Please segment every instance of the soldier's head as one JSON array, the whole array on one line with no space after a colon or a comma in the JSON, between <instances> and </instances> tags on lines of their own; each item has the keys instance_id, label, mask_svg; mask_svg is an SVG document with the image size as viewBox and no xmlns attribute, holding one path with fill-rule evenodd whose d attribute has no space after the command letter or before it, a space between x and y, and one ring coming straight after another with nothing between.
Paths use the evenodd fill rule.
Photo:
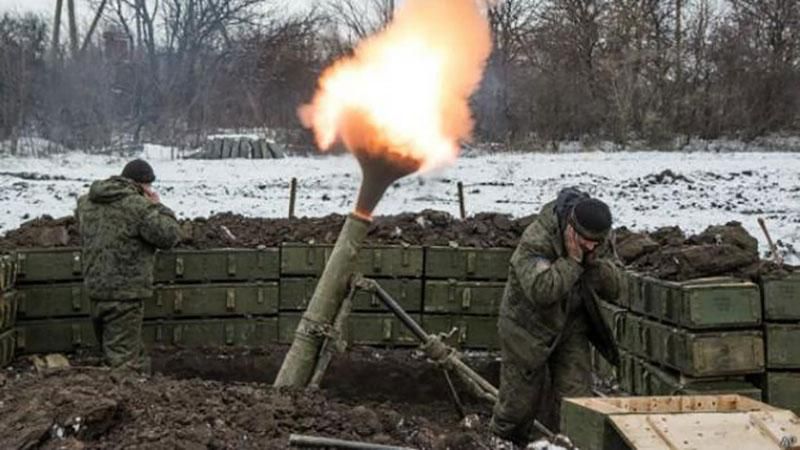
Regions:
<instances>
[{"instance_id":1,"label":"soldier's head","mask_svg":"<svg viewBox=\"0 0 800 450\"><path fill-rule=\"evenodd\" d=\"M612 223L612 216L609 207L603 202L599 200L591 198L586 198L575 204L568 217L568 226L572 226L577 233L580 245L584 250L591 251L608 237Z\"/></svg>"},{"instance_id":2,"label":"soldier's head","mask_svg":"<svg viewBox=\"0 0 800 450\"><path fill-rule=\"evenodd\" d=\"M122 177L127 178L145 187L149 187L151 183L155 181L156 177L152 168L147 162L141 159L135 159L126 164L121 174Z\"/></svg>"}]
</instances>

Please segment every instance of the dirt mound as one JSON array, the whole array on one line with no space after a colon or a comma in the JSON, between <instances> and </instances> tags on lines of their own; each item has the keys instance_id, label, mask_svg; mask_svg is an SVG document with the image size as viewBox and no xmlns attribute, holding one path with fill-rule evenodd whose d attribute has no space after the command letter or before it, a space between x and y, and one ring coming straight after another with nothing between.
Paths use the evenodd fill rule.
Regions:
<instances>
[{"instance_id":1,"label":"dirt mound","mask_svg":"<svg viewBox=\"0 0 800 450\"><path fill-rule=\"evenodd\" d=\"M616 248L618 256L629 267L640 272L663 279L680 281L696 278L721 275L728 275L756 281L766 274L777 274L788 271L790 267L780 267L770 262L761 260L758 253L758 242L737 222L730 222L724 225L713 225L697 235L686 237L683 231L676 227L664 227L649 233L638 233L622 228L617 230Z\"/></svg>"},{"instance_id":2,"label":"dirt mound","mask_svg":"<svg viewBox=\"0 0 800 450\"><path fill-rule=\"evenodd\" d=\"M139 377L120 375L99 367L76 367L39 373L32 370L1 380L0 403L5 412L0 417L0 448L110 448L169 448L192 449L221 448L288 448L288 438L291 433L315 435L426 449L460 448L465 449L488 448L488 434L484 425L474 430L462 430L449 403L435 403L413 406L389 403L357 403L358 399L339 399L328 396L324 391L302 391L275 389L266 384L221 382L197 379L175 379L165 376Z\"/></svg>"},{"instance_id":3,"label":"dirt mound","mask_svg":"<svg viewBox=\"0 0 800 450\"><path fill-rule=\"evenodd\" d=\"M406 213L397 215L376 217L369 231L366 242L374 244L448 245L452 241L464 246L485 247L512 247L516 245L520 236L533 217L513 219L507 214L481 213L464 220L459 220L443 211L426 210L419 213ZM279 245L284 242L333 243L337 237L346 217L341 215L331 215L319 218L248 218L237 214L223 213L211 217L181 221L186 239L179 246L183 248L217 248L221 247L252 248L262 245L269 247ZM17 229L9 231L0 241L0 250L10 250L16 248L73 246L80 244L76 221L71 217L55 219L46 215L23 224Z\"/></svg>"}]
</instances>

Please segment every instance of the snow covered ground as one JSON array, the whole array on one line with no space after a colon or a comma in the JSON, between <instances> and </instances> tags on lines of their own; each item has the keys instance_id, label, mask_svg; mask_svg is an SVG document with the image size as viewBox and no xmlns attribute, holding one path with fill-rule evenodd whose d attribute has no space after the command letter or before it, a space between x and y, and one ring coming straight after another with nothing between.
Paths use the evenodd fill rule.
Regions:
<instances>
[{"instance_id":1,"label":"snow covered ground","mask_svg":"<svg viewBox=\"0 0 800 450\"><path fill-rule=\"evenodd\" d=\"M453 167L402 180L389 190L379 206L376 214L388 214L432 208L458 215L457 182L464 182L467 212L495 211L520 216L535 212L563 187L576 185L607 201L615 213L617 224L636 229L650 229L664 225L678 225L690 232L701 231L705 226L739 220L760 240L762 252L768 248L755 218L765 217L773 238L800 249L800 153L624 152L590 152L559 154L494 154L460 158ZM175 209L180 217L206 216L220 212L231 211L250 216L285 216L288 210L289 182L292 177L298 178L297 216L318 216L349 211L360 181L360 171L352 156L312 157L291 157L279 160L170 160L170 149L147 145L144 152L154 165L158 179L156 186L164 202ZM126 160L113 157L70 153L42 159L0 156L0 234L27 220L46 213L55 217L71 214L77 196L86 191L91 181L119 173Z\"/></svg>"}]
</instances>

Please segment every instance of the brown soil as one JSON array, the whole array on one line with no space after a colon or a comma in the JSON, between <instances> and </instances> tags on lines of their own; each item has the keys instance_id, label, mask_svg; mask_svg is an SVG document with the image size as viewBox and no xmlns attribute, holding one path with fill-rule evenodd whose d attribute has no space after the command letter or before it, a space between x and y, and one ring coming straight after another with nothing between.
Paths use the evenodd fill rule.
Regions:
<instances>
[{"instance_id":1,"label":"brown soil","mask_svg":"<svg viewBox=\"0 0 800 450\"><path fill-rule=\"evenodd\" d=\"M636 233L623 227L617 230L617 252L623 262L632 269L664 279L681 280L707 276L730 275L756 279L765 273L786 270L760 260L757 249L757 241L738 223L711 226L700 234L687 237L679 227L663 227L649 233ZM426 210L422 212L376 217L366 239L366 244L457 245L475 247L515 247L523 231L533 220L533 216L515 219L503 214L481 213L461 221L444 212ZM248 248L277 246L284 242L329 243L334 242L344 221L344 216L334 215L318 218L277 219L261 218L247 218L237 214L223 213L211 217L183 221L182 225L186 238L178 247L196 249L229 247L236 248ZM79 237L75 222L71 217L56 219L45 216L28 222L0 238L0 251L17 248L73 246L79 245Z\"/></svg>"},{"instance_id":2,"label":"brown soil","mask_svg":"<svg viewBox=\"0 0 800 450\"><path fill-rule=\"evenodd\" d=\"M82 449L87 448L207 449L212 448L288 448L289 433L305 434L425 449L489 449L488 407L472 405L469 410L480 413L479 425L470 429L462 428L451 404L440 393L419 402L421 396L411 395L417 390L415 383L397 383L391 399L373 395L387 388L391 379L411 374L425 363L407 351L393 351L376 354L374 350L362 350L337 362L346 375L333 370L328 374L329 384L343 389L324 387L319 391L301 391L273 388L262 382L231 381L242 364L242 354L197 354L195 362L185 354L154 354L154 366L164 369L168 363L189 373L197 361L217 359L217 370L233 362L229 370L220 374L227 382L196 378L182 378L177 374L146 377L116 374L99 367L88 365L92 358L79 360L76 367L38 372L23 363L0 376L0 448ZM424 375L412 378L422 389L429 377ZM360 391L355 395L349 390L360 383ZM368 378L366 367L373 369ZM379 361L395 361L386 365Z\"/></svg>"},{"instance_id":3,"label":"brown soil","mask_svg":"<svg viewBox=\"0 0 800 450\"><path fill-rule=\"evenodd\" d=\"M457 220L449 214L441 211L426 210L420 213L407 213L391 216L380 216L376 217L365 242L375 244L446 245L454 241L463 246L484 247L512 247L516 245L521 234L531 221L532 217L513 219L507 214L481 213L464 220ZM223 213L211 217L181 221L186 239L179 246L183 248L253 248L261 245L269 247L288 242L319 243L334 243L346 216L332 215L319 218L272 219L268 218L247 218L237 214ZM0 250L10 250L16 248L74 246L79 245L79 234L73 217L54 219L47 215L22 224L18 229L8 231L0 241Z\"/></svg>"}]
</instances>

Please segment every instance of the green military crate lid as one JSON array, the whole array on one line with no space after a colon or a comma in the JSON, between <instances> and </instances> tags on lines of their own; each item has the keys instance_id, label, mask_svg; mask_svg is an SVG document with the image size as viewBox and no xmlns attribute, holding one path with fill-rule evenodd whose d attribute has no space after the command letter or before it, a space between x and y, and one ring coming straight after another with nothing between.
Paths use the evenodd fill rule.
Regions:
<instances>
[{"instance_id":1,"label":"green military crate lid","mask_svg":"<svg viewBox=\"0 0 800 450\"><path fill-rule=\"evenodd\" d=\"M771 369L800 369L800 323L794 324L785 324L769 323L765 325L766 339L766 345L767 367Z\"/></svg>"},{"instance_id":2,"label":"green military crate lid","mask_svg":"<svg viewBox=\"0 0 800 450\"><path fill-rule=\"evenodd\" d=\"M60 248L56 249L31 249L17 250L16 255L17 283L21 284L41 282L49 282L79 280L82 278L82 257L80 248Z\"/></svg>"},{"instance_id":3,"label":"green military crate lid","mask_svg":"<svg viewBox=\"0 0 800 450\"><path fill-rule=\"evenodd\" d=\"M505 282L487 282L444 280L430 280L425 282L425 289L424 312L429 313L447 313L489 315L497 315L505 287Z\"/></svg>"},{"instance_id":4,"label":"green military crate lid","mask_svg":"<svg viewBox=\"0 0 800 450\"><path fill-rule=\"evenodd\" d=\"M0 333L0 367L4 367L9 365L13 361L15 354L16 342L15 344L16 332L14 329L10 329Z\"/></svg>"},{"instance_id":5,"label":"green military crate lid","mask_svg":"<svg viewBox=\"0 0 800 450\"><path fill-rule=\"evenodd\" d=\"M156 282L191 282L236 281L278 280L280 276L280 253L278 248L266 248L262 249L222 249L200 250L175 250L163 252L157 252L154 277Z\"/></svg>"},{"instance_id":6,"label":"green military crate lid","mask_svg":"<svg viewBox=\"0 0 800 450\"><path fill-rule=\"evenodd\" d=\"M745 328L758 326L761 322L761 304L759 287L753 283L729 277L713 277L679 282L665 281L652 278L643 278L643 282L641 308L643 313L656 319L689 329Z\"/></svg>"},{"instance_id":7,"label":"green military crate lid","mask_svg":"<svg viewBox=\"0 0 800 450\"><path fill-rule=\"evenodd\" d=\"M787 320L800 320L800 273L796 272L787 276L778 278L767 278L762 281L762 292L764 308L764 316L765 320L773 320L778 321Z\"/></svg>"},{"instance_id":8,"label":"green military crate lid","mask_svg":"<svg viewBox=\"0 0 800 450\"><path fill-rule=\"evenodd\" d=\"M66 353L78 350L96 348L98 345L91 321L87 318L73 318L71 319L62 319L26 321L17 323L16 348L20 354L43 353Z\"/></svg>"},{"instance_id":9,"label":"green military crate lid","mask_svg":"<svg viewBox=\"0 0 800 450\"><path fill-rule=\"evenodd\" d=\"M283 277L280 281L280 310L291 311L305 310L314 292L318 279L314 277ZM396 279L378 279L380 286L388 292L406 312L419 312L422 307L422 279L416 279L398 278ZM358 312L373 312L388 311L384 304L374 295L365 291L359 291L354 295L352 310Z\"/></svg>"},{"instance_id":10,"label":"green military crate lid","mask_svg":"<svg viewBox=\"0 0 800 450\"><path fill-rule=\"evenodd\" d=\"M642 320L641 325L644 330L646 352L643 356L675 369L688 376L698 377L735 375L763 372L765 362L763 334L759 331L748 330L734 331L691 331L653 322L648 320Z\"/></svg>"},{"instance_id":11,"label":"green military crate lid","mask_svg":"<svg viewBox=\"0 0 800 450\"><path fill-rule=\"evenodd\" d=\"M660 368L653 364L642 361L643 371L643 376L640 381L643 386L641 395L697 395L720 394L736 394L748 397L758 401L762 401L762 390L744 379L744 377L707 379L686 377L678 373L665 368Z\"/></svg>"},{"instance_id":12,"label":"green military crate lid","mask_svg":"<svg viewBox=\"0 0 800 450\"><path fill-rule=\"evenodd\" d=\"M234 316L257 316L278 314L279 290L277 282L247 282L245 283L230 283L191 285L177 285L157 286L153 296L145 301L145 318L213 317Z\"/></svg>"},{"instance_id":13,"label":"green military crate lid","mask_svg":"<svg viewBox=\"0 0 800 450\"><path fill-rule=\"evenodd\" d=\"M499 343L497 333L497 317L487 316L424 314L422 320L422 327L430 334L446 333L444 334L454 333L447 342L463 349L499 349Z\"/></svg>"},{"instance_id":14,"label":"green military crate lid","mask_svg":"<svg viewBox=\"0 0 800 450\"><path fill-rule=\"evenodd\" d=\"M385 245L383 246L364 246L359 251L356 266L356 271L366 276L391 278L398 277L421 277L423 273L423 248L419 246L397 245ZM322 272L333 248L333 245L319 244L286 243L281 246L281 275L296 275L319 276Z\"/></svg>"},{"instance_id":15,"label":"green military crate lid","mask_svg":"<svg viewBox=\"0 0 800 450\"><path fill-rule=\"evenodd\" d=\"M146 346L189 348L258 348L276 343L278 336L278 317L260 317L253 318L208 319L198 320L165 320L145 321L143 328L143 338Z\"/></svg>"},{"instance_id":16,"label":"green military crate lid","mask_svg":"<svg viewBox=\"0 0 800 450\"><path fill-rule=\"evenodd\" d=\"M44 318L75 317L88 317L91 313L89 299L82 282L73 282L71 283L24 285L19 287L18 295L19 303L18 316L24 320Z\"/></svg>"},{"instance_id":17,"label":"green military crate lid","mask_svg":"<svg viewBox=\"0 0 800 450\"><path fill-rule=\"evenodd\" d=\"M425 249L425 274L426 278L470 280L504 280L508 278L509 262L514 249L506 248L476 248L444 247L434 246Z\"/></svg>"},{"instance_id":18,"label":"green military crate lid","mask_svg":"<svg viewBox=\"0 0 800 450\"><path fill-rule=\"evenodd\" d=\"M8 291L4 292L0 292L0 332L13 328L17 319L19 304L19 296L17 291Z\"/></svg>"},{"instance_id":19,"label":"green military crate lid","mask_svg":"<svg viewBox=\"0 0 800 450\"><path fill-rule=\"evenodd\" d=\"M383 313L351 313L342 332L342 338L350 345L397 346L415 346L421 344L413 335L393 314ZM281 313L279 317L279 342L288 344L293 341L295 331L299 323L302 313ZM412 318L420 322L420 315L412 314Z\"/></svg>"},{"instance_id":20,"label":"green military crate lid","mask_svg":"<svg viewBox=\"0 0 800 450\"><path fill-rule=\"evenodd\" d=\"M770 404L777 407L789 409L800 415L800 371L767 371L764 375L764 380L763 387L766 392L766 398Z\"/></svg>"}]
</instances>

